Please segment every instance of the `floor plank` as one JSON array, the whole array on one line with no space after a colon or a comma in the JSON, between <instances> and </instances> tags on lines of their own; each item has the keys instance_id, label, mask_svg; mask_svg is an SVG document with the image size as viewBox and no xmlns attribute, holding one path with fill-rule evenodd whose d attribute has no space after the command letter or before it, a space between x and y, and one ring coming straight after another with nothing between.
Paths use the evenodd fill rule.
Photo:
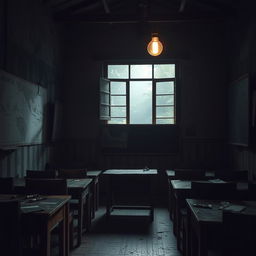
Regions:
<instances>
[{"instance_id":1,"label":"floor plank","mask_svg":"<svg viewBox=\"0 0 256 256\"><path fill-rule=\"evenodd\" d=\"M181 255L176 246L176 239L172 231L172 223L169 217L168 211L164 208L155 208L155 219L151 224L148 219L144 220L136 221L136 219L123 219L119 220L113 219L105 220L105 208L100 208L97 212L92 228L91 232L87 234L83 238L81 246L72 251L71 256L148 256L181 256Z\"/></svg>"}]
</instances>

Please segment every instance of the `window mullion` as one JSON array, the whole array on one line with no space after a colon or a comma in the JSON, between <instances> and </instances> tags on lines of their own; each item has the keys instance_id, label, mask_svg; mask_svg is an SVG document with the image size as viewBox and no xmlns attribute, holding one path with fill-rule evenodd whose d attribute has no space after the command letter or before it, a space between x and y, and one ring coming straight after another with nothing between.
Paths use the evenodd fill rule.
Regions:
<instances>
[{"instance_id":1,"label":"window mullion","mask_svg":"<svg viewBox=\"0 0 256 256\"><path fill-rule=\"evenodd\" d=\"M154 79L152 79L152 88L153 86L152 91L152 123L155 124L156 124L156 83Z\"/></svg>"},{"instance_id":2,"label":"window mullion","mask_svg":"<svg viewBox=\"0 0 256 256\"><path fill-rule=\"evenodd\" d=\"M130 84L129 81L126 81L126 112L127 118L126 116L127 120L127 124L130 124L130 86L129 88Z\"/></svg>"}]
</instances>

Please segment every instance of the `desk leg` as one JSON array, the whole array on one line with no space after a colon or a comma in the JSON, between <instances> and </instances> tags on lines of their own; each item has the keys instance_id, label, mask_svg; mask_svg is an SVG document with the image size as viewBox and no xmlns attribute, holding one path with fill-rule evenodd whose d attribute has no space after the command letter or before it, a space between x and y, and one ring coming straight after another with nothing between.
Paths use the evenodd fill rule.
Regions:
<instances>
[{"instance_id":1,"label":"desk leg","mask_svg":"<svg viewBox=\"0 0 256 256\"><path fill-rule=\"evenodd\" d=\"M78 231L77 246L80 246L82 237L83 221L83 201L82 194L79 198L78 216Z\"/></svg>"},{"instance_id":2,"label":"desk leg","mask_svg":"<svg viewBox=\"0 0 256 256\"><path fill-rule=\"evenodd\" d=\"M42 230L41 239L42 239L41 244L41 255L44 256L50 256L50 232L51 234L49 224L48 222L47 224L42 226Z\"/></svg>"},{"instance_id":3,"label":"desk leg","mask_svg":"<svg viewBox=\"0 0 256 256\"><path fill-rule=\"evenodd\" d=\"M111 177L107 177L106 182L107 188L106 195L107 193L106 198L107 196L106 201L106 217L108 218L110 216L112 203L112 196L111 181Z\"/></svg>"},{"instance_id":4,"label":"desk leg","mask_svg":"<svg viewBox=\"0 0 256 256\"><path fill-rule=\"evenodd\" d=\"M186 237L186 250L185 248L186 255L184 256L190 256L192 255L191 250L192 247L191 242L191 214L189 209L188 214L187 228Z\"/></svg>"},{"instance_id":5,"label":"desk leg","mask_svg":"<svg viewBox=\"0 0 256 256\"><path fill-rule=\"evenodd\" d=\"M190 208L189 211L189 240L188 245L189 243L188 250L188 256L198 256L197 254L197 250L195 249L198 249L196 245L196 244L198 240L198 234L196 226L197 228L197 223L195 223L196 221L192 215Z\"/></svg>"},{"instance_id":6,"label":"desk leg","mask_svg":"<svg viewBox=\"0 0 256 256\"><path fill-rule=\"evenodd\" d=\"M91 217L93 220L95 216L96 206L96 184L94 179L93 182L93 183L91 191L92 192L92 196L91 211Z\"/></svg>"},{"instance_id":7,"label":"desk leg","mask_svg":"<svg viewBox=\"0 0 256 256\"><path fill-rule=\"evenodd\" d=\"M202 224L201 224L199 229L198 244L198 256L206 256L208 255L207 248L207 236L206 227Z\"/></svg>"},{"instance_id":8,"label":"desk leg","mask_svg":"<svg viewBox=\"0 0 256 256\"><path fill-rule=\"evenodd\" d=\"M95 185L95 210L98 210L99 206L99 183L98 178Z\"/></svg>"},{"instance_id":9,"label":"desk leg","mask_svg":"<svg viewBox=\"0 0 256 256\"><path fill-rule=\"evenodd\" d=\"M83 219L84 227L87 233L89 231L91 227L92 215L91 203L92 199L92 195L90 191L89 190L84 199L84 210L83 208L84 214Z\"/></svg>"},{"instance_id":10,"label":"desk leg","mask_svg":"<svg viewBox=\"0 0 256 256\"><path fill-rule=\"evenodd\" d=\"M172 219L173 221L174 217L174 204L175 200L174 196L174 192L172 188L169 180L168 180L169 196L169 209L170 219Z\"/></svg>"},{"instance_id":11,"label":"desk leg","mask_svg":"<svg viewBox=\"0 0 256 256\"><path fill-rule=\"evenodd\" d=\"M65 239L66 233L65 235L66 230L64 229L66 229L65 224L65 208L64 211L64 218L60 224L59 222L59 235L58 233L59 239L59 255L63 256L67 256L65 254Z\"/></svg>"},{"instance_id":12,"label":"desk leg","mask_svg":"<svg viewBox=\"0 0 256 256\"><path fill-rule=\"evenodd\" d=\"M150 196L149 200L150 206L150 221L153 222L154 220L154 194L153 181L153 177L146 177L148 178L147 180L148 188L149 192L148 190Z\"/></svg>"},{"instance_id":13,"label":"desk leg","mask_svg":"<svg viewBox=\"0 0 256 256\"><path fill-rule=\"evenodd\" d=\"M173 231L174 235L178 236L177 235L177 203L178 199L174 194L174 199L172 203L172 207L173 219Z\"/></svg>"},{"instance_id":14,"label":"desk leg","mask_svg":"<svg viewBox=\"0 0 256 256\"><path fill-rule=\"evenodd\" d=\"M64 214L64 243L65 243L64 246L64 250L65 248L64 254L65 256L69 256L70 245L69 243L70 239L69 235L70 236L69 218L69 203L67 203L64 210L65 211ZM73 240L73 237L72 238Z\"/></svg>"}]
</instances>

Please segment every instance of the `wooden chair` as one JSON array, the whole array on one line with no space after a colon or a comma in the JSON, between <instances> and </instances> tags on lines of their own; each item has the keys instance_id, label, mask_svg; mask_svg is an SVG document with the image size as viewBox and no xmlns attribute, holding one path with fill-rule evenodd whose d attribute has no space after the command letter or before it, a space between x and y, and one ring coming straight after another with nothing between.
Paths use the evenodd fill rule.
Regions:
<instances>
[{"instance_id":1,"label":"wooden chair","mask_svg":"<svg viewBox=\"0 0 256 256\"><path fill-rule=\"evenodd\" d=\"M192 181L191 185L192 191L192 198L219 200L217 199L223 200L234 199L236 194L236 183L230 182L217 183L205 181Z\"/></svg>"},{"instance_id":2,"label":"wooden chair","mask_svg":"<svg viewBox=\"0 0 256 256\"><path fill-rule=\"evenodd\" d=\"M59 177L67 179L77 179L88 178L87 176L86 169L58 169ZM92 203L92 193L89 193L88 197L86 197L83 203L84 207L84 211L86 215L86 223L83 223L84 229L87 230L85 229L89 230L91 226L91 221L93 214L94 216L93 208L91 207ZM76 201L72 200L71 201L70 206L73 211L77 212L78 208L78 205ZM74 215L77 217L79 216Z\"/></svg>"},{"instance_id":3,"label":"wooden chair","mask_svg":"<svg viewBox=\"0 0 256 256\"><path fill-rule=\"evenodd\" d=\"M205 171L200 169L175 169L175 179L184 180L201 180L205 179Z\"/></svg>"},{"instance_id":4,"label":"wooden chair","mask_svg":"<svg viewBox=\"0 0 256 256\"><path fill-rule=\"evenodd\" d=\"M229 181L248 181L248 170L235 170L225 169L221 169L219 170L215 170L215 178L224 179L222 180Z\"/></svg>"},{"instance_id":5,"label":"wooden chair","mask_svg":"<svg viewBox=\"0 0 256 256\"><path fill-rule=\"evenodd\" d=\"M58 172L58 176L61 178L67 178L71 179L74 178L78 179L87 178L86 169L59 169Z\"/></svg>"},{"instance_id":6,"label":"wooden chair","mask_svg":"<svg viewBox=\"0 0 256 256\"><path fill-rule=\"evenodd\" d=\"M68 194L67 185L67 181L64 179L43 179L31 178L27 178L25 179L26 189L27 193L37 194L48 195L64 195Z\"/></svg>"},{"instance_id":7,"label":"wooden chair","mask_svg":"<svg viewBox=\"0 0 256 256\"><path fill-rule=\"evenodd\" d=\"M256 183L254 182L249 182L248 185L248 199L251 200L256 200Z\"/></svg>"},{"instance_id":8,"label":"wooden chair","mask_svg":"<svg viewBox=\"0 0 256 256\"><path fill-rule=\"evenodd\" d=\"M0 201L0 254L3 255L11 255L20 256L22 255L21 230L21 218L20 205L19 201L13 200L11 201Z\"/></svg>"},{"instance_id":9,"label":"wooden chair","mask_svg":"<svg viewBox=\"0 0 256 256\"><path fill-rule=\"evenodd\" d=\"M0 193L5 194L12 194L14 190L13 178L11 177L8 177L4 178L0 178Z\"/></svg>"},{"instance_id":10,"label":"wooden chair","mask_svg":"<svg viewBox=\"0 0 256 256\"><path fill-rule=\"evenodd\" d=\"M45 170L47 171L41 170L27 170L26 173L26 177L29 178L45 178L52 179L57 178L57 171L55 170Z\"/></svg>"},{"instance_id":11,"label":"wooden chair","mask_svg":"<svg viewBox=\"0 0 256 256\"><path fill-rule=\"evenodd\" d=\"M221 255L224 256L228 255L237 256L255 256L256 254L255 240L256 234L256 215L246 215L248 214L230 212L223 210L223 226L222 251Z\"/></svg>"}]
</instances>

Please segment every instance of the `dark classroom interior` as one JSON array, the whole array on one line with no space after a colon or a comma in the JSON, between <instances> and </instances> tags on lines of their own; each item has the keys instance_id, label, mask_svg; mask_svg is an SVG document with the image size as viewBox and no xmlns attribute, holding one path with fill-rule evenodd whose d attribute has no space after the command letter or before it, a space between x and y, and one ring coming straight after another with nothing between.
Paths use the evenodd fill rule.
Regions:
<instances>
[{"instance_id":1,"label":"dark classroom interior","mask_svg":"<svg viewBox=\"0 0 256 256\"><path fill-rule=\"evenodd\" d=\"M255 2L249 0L0 0L0 255L7 256L83 256L165 256L256 255L256 29Z\"/></svg>"}]
</instances>

